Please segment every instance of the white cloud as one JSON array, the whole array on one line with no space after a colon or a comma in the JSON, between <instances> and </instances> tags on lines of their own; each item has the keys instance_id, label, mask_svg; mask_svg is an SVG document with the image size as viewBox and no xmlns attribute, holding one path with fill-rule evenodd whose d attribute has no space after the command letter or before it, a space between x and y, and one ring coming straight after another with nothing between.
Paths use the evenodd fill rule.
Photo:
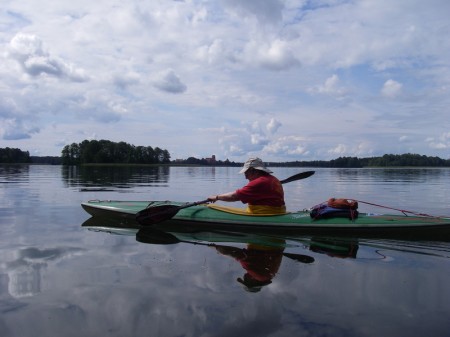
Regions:
<instances>
[{"instance_id":1,"label":"white cloud","mask_svg":"<svg viewBox=\"0 0 450 337\"><path fill-rule=\"evenodd\" d=\"M0 128L0 132L4 140L9 140L14 141L22 139L27 139L31 138L33 134L39 133L39 128L24 124L21 120L15 119L5 119L2 124L4 124Z\"/></svg>"},{"instance_id":2,"label":"white cloud","mask_svg":"<svg viewBox=\"0 0 450 337\"><path fill-rule=\"evenodd\" d=\"M272 118L266 126L266 128L270 134L274 134L282 125L281 123L274 118Z\"/></svg>"},{"instance_id":3,"label":"white cloud","mask_svg":"<svg viewBox=\"0 0 450 337\"><path fill-rule=\"evenodd\" d=\"M268 140L264 135L260 134L252 134L250 135L251 143L252 145L261 146L266 145L268 142Z\"/></svg>"},{"instance_id":4,"label":"white cloud","mask_svg":"<svg viewBox=\"0 0 450 337\"><path fill-rule=\"evenodd\" d=\"M389 79L384 84L382 89L381 90L382 95L386 97L393 98L394 98L400 95L402 88L403 85L395 80Z\"/></svg>"},{"instance_id":5,"label":"white cloud","mask_svg":"<svg viewBox=\"0 0 450 337\"><path fill-rule=\"evenodd\" d=\"M347 146L343 144L337 144L336 146L328 151L330 154L340 156L344 155L349 152L348 151Z\"/></svg>"},{"instance_id":6,"label":"white cloud","mask_svg":"<svg viewBox=\"0 0 450 337\"><path fill-rule=\"evenodd\" d=\"M347 90L340 86L340 82L339 77L335 74L333 74L333 75L326 79L323 85L321 85L308 89L308 91L314 94L314 93L323 94L334 96L342 96L346 94L347 94Z\"/></svg>"},{"instance_id":7,"label":"white cloud","mask_svg":"<svg viewBox=\"0 0 450 337\"><path fill-rule=\"evenodd\" d=\"M168 70L159 74L157 78L154 82L154 86L162 91L175 94L182 93L187 90L187 86L181 82L180 78L177 76L173 70Z\"/></svg>"},{"instance_id":8,"label":"white cloud","mask_svg":"<svg viewBox=\"0 0 450 337\"><path fill-rule=\"evenodd\" d=\"M117 86L122 89L125 89L132 85L134 85L139 84L140 80L140 76L138 73L134 72L129 72L124 74L122 73L118 73L113 76L113 83Z\"/></svg>"},{"instance_id":9,"label":"white cloud","mask_svg":"<svg viewBox=\"0 0 450 337\"><path fill-rule=\"evenodd\" d=\"M280 157L288 157L288 159L295 160L299 158L304 155L308 155L309 153L307 140L301 137L295 136L287 136L276 139L269 144L263 150L270 155L276 155Z\"/></svg>"},{"instance_id":10,"label":"white cloud","mask_svg":"<svg viewBox=\"0 0 450 337\"><path fill-rule=\"evenodd\" d=\"M265 44L260 41L253 41L247 46L245 58L250 65L255 61L264 68L277 71L290 69L301 64L296 58L290 49L288 41L277 40L271 41Z\"/></svg>"},{"instance_id":11,"label":"white cloud","mask_svg":"<svg viewBox=\"0 0 450 337\"><path fill-rule=\"evenodd\" d=\"M225 149L227 154L240 155L247 153L265 152L266 151L270 152L277 145L273 145L274 141L273 134L281 125L274 117L266 124L267 134L261 126L261 121L255 121L238 130L234 129L233 130L222 128L222 136L220 139L220 143Z\"/></svg>"},{"instance_id":12,"label":"white cloud","mask_svg":"<svg viewBox=\"0 0 450 337\"><path fill-rule=\"evenodd\" d=\"M44 50L42 41L34 35L18 33L11 41L9 47L9 55L21 65L23 70L29 75L34 77L42 75L48 75L56 77L65 78L77 82L82 82L88 80L83 70L76 68L72 65L65 62L57 58L50 56L49 53Z\"/></svg>"},{"instance_id":13,"label":"white cloud","mask_svg":"<svg viewBox=\"0 0 450 337\"><path fill-rule=\"evenodd\" d=\"M440 150L450 149L450 132L447 132L442 134L436 139L434 137L430 137L425 140L428 144L430 148Z\"/></svg>"},{"instance_id":14,"label":"white cloud","mask_svg":"<svg viewBox=\"0 0 450 337\"><path fill-rule=\"evenodd\" d=\"M415 1L328 1L324 7L311 2L270 0L261 2L233 0L207 1L90 1L66 2L21 0L6 2L0 14L0 124L3 139L0 147L12 146L49 155L60 155L61 147L54 145L64 138L69 144L93 133L103 139L175 149L178 159L192 155L226 157L232 160L244 160L249 154L258 155L270 162L273 158L330 159L334 156L377 155L415 151L419 153L450 157L448 139L436 136L448 133L448 107L450 103L450 41L448 37L448 15L450 4L447 0ZM198 142L198 129L208 141Z\"/></svg>"},{"instance_id":15,"label":"white cloud","mask_svg":"<svg viewBox=\"0 0 450 337\"><path fill-rule=\"evenodd\" d=\"M196 57L200 60L207 63L212 64L223 61L227 61L225 55L230 54L225 48L223 40L219 39L214 39L211 43L207 45L203 45L197 48Z\"/></svg>"},{"instance_id":16,"label":"white cloud","mask_svg":"<svg viewBox=\"0 0 450 337\"><path fill-rule=\"evenodd\" d=\"M355 141L357 140L346 143L341 143L337 144L332 148L330 148L327 152L329 156L329 159L340 157L365 157L372 156L373 151L372 146L369 142L361 141Z\"/></svg>"}]
</instances>

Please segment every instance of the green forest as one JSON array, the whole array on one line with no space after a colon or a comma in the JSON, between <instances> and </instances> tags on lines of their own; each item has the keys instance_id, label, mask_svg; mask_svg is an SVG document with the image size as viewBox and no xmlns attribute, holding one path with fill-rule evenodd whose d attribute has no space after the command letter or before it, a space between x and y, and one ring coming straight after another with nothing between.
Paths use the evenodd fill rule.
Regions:
<instances>
[{"instance_id":1,"label":"green forest","mask_svg":"<svg viewBox=\"0 0 450 337\"><path fill-rule=\"evenodd\" d=\"M62 151L61 158L63 165L74 165L94 163L101 164L109 163L122 164L165 164L170 163L170 155L168 151L157 147L153 148L150 146L136 146L123 142L114 142L107 140L85 140L80 143L73 143L64 147Z\"/></svg>"},{"instance_id":2,"label":"green forest","mask_svg":"<svg viewBox=\"0 0 450 337\"><path fill-rule=\"evenodd\" d=\"M20 149L16 148L11 148L7 147L5 148L0 148L0 163L31 163L31 159L30 155L28 151L21 151Z\"/></svg>"},{"instance_id":3,"label":"green forest","mask_svg":"<svg viewBox=\"0 0 450 337\"><path fill-rule=\"evenodd\" d=\"M64 146L60 157L44 157L30 156L29 152L14 148L0 148L0 163L22 163L64 165L107 164L148 164L222 166L241 166L242 163L231 162L228 159L224 161L190 157L185 160L171 161L170 153L166 150L158 147L144 146L136 146L123 142L114 142L107 140L85 140L80 143L74 143ZM348 168L381 167L450 167L450 160L436 157L408 153L399 155L387 154L382 156L365 158L349 157L341 157L328 161L312 161L267 162L268 166L300 167Z\"/></svg>"},{"instance_id":4,"label":"green forest","mask_svg":"<svg viewBox=\"0 0 450 337\"><path fill-rule=\"evenodd\" d=\"M281 163L269 163L270 166L305 167L315 167L338 168L352 168L375 167L450 167L450 160L442 159L438 157L432 157L423 155L406 153L408 154L395 155L393 154L388 154L378 157L359 158L355 157L341 157L328 161L297 161Z\"/></svg>"}]
</instances>

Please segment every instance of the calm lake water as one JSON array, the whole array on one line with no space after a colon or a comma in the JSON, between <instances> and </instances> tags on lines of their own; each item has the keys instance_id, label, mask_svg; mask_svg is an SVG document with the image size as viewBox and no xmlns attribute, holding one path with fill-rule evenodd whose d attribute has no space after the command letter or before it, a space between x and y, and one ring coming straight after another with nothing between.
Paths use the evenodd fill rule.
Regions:
<instances>
[{"instance_id":1,"label":"calm lake water","mask_svg":"<svg viewBox=\"0 0 450 337\"><path fill-rule=\"evenodd\" d=\"M249 291L237 280L244 278L246 271L236 257L236 253L249 253L251 247L243 240L205 245L182 243L161 245L138 242L134 233L112 234L90 230L82 225L89 221L89 215L81 208L80 203L92 199L197 201L218 193L231 191L245 184L244 176L237 174L238 168L134 167L77 167L12 165L0 167L0 336L78 336L334 336L450 336L450 239L446 237L432 241L412 241L361 239L298 238L286 241L285 248L273 270L270 282L257 291ZM450 169L317 169L312 177L284 185L288 211L309 208L332 197L352 198L393 208L438 215L450 215ZM311 168L274 168L275 175L282 179ZM392 210L360 203L360 212L392 213Z\"/></svg>"}]
</instances>

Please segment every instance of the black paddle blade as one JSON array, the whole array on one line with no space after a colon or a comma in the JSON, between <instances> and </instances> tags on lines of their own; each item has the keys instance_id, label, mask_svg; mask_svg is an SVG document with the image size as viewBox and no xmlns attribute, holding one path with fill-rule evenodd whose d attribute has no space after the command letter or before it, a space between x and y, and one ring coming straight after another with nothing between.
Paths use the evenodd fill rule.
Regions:
<instances>
[{"instance_id":1,"label":"black paddle blade","mask_svg":"<svg viewBox=\"0 0 450 337\"><path fill-rule=\"evenodd\" d=\"M312 257L307 255L288 253L283 253L283 255L287 257L302 263L306 263L307 264L312 263L316 260Z\"/></svg>"},{"instance_id":2,"label":"black paddle blade","mask_svg":"<svg viewBox=\"0 0 450 337\"><path fill-rule=\"evenodd\" d=\"M316 172L314 171L304 171L306 172L302 172L290 177L280 181L282 185L283 184L288 183L294 181L307 178L314 174Z\"/></svg>"},{"instance_id":3,"label":"black paddle blade","mask_svg":"<svg viewBox=\"0 0 450 337\"><path fill-rule=\"evenodd\" d=\"M138 223L142 225L152 225L164 221L168 220L175 216L179 210L190 207L208 203L211 202L207 199L205 200L199 201L185 204L180 206L172 205L167 205L155 206L149 207L137 213L135 218Z\"/></svg>"},{"instance_id":4,"label":"black paddle blade","mask_svg":"<svg viewBox=\"0 0 450 337\"><path fill-rule=\"evenodd\" d=\"M179 206L171 205L164 205L160 206L150 207L140 211L136 215L136 220L139 224L144 225L151 225L159 223L169 219L176 215L180 208Z\"/></svg>"},{"instance_id":5,"label":"black paddle blade","mask_svg":"<svg viewBox=\"0 0 450 337\"><path fill-rule=\"evenodd\" d=\"M136 241L149 244L166 245L175 244L180 242L174 235L157 230L148 228L140 229L136 234Z\"/></svg>"}]
</instances>

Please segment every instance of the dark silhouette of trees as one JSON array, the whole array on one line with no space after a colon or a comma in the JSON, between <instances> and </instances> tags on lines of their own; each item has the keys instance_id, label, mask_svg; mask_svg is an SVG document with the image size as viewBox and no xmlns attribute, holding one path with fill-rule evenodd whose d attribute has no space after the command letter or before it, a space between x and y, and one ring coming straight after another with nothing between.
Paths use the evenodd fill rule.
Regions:
<instances>
[{"instance_id":1,"label":"dark silhouette of trees","mask_svg":"<svg viewBox=\"0 0 450 337\"><path fill-rule=\"evenodd\" d=\"M435 167L446 167L450 166L450 160L445 160L438 157L428 157L424 155L406 153L401 155L386 154L381 157L366 158L360 160L363 166L387 167L398 166L409 166L416 167L420 166Z\"/></svg>"},{"instance_id":2,"label":"dark silhouette of trees","mask_svg":"<svg viewBox=\"0 0 450 337\"><path fill-rule=\"evenodd\" d=\"M73 143L64 147L61 154L63 165L75 165L91 163L143 164L161 164L170 163L170 153L166 150L162 149L158 147L154 148L150 146L137 146L131 145L125 142L114 142L107 140L85 140L78 144Z\"/></svg>"},{"instance_id":3,"label":"dark silhouette of trees","mask_svg":"<svg viewBox=\"0 0 450 337\"><path fill-rule=\"evenodd\" d=\"M212 162L207 159L208 158L203 158L199 159L194 157L190 157L184 160L178 160L174 163L176 164L185 165L192 165L213 166L242 166L242 163L231 162L228 158L224 161L219 160L215 160Z\"/></svg>"},{"instance_id":4,"label":"dark silhouette of trees","mask_svg":"<svg viewBox=\"0 0 450 337\"><path fill-rule=\"evenodd\" d=\"M21 151L20 149L16 148L11 148L7 147L5 148L0 148L0 163L29 163L31 162L30 155L28 151Z\"/></svg>"},{"instance_id":5,"label":"dark silhouette of trees","mask_svg":"<svg viewBox=\"0 0 450 337\"><path fill-rule=\"evenodd\" d=\"M53 165L61 165L61 157L59 156L31 156L31 163L34 164Z\"/></svg>"},{"instance_id":6,"label":"dark silhouette of trees","mask_svg":"<svg viewBox=\"0 0 450 337\"><path fill-rule=\"evenodd\" d=\"M302 161L269 163L270 166L305 167L345 168L379 167L403 167L407 166L412 167L450 167L450 160L442 159L438 157L428 157L424 155L412 154L408 153L400 155L386 154L380 157L361 158L353 157L341 157L328 161Z\"/></svg>"},{"instance_id":7,"label":"dark silhouette of trees","mask_svg":"<svg viewBox=\"0 0 450 337\"><path fill-rule=\"evenodd\" d=\"M162 164L216 166L242 166L240 162L232 162L227 159L223 161L209 158L200 158L190 157L184 160L176 160L171 163L170 154L167 150L156 147L131 145L125 142L114 142L107 140L85 140L80 143L74 143L64 146L60 157L30 157L29 152L14 148L0 148L0 163L21 163L52 164L75 165L92 163L139 164ZM388 154L378 157L359 158L355 157L341 157L328 161L319 160L311 161L270 162L266 164L273 167L308 167L341 168L384 167L450 167L450 159L445 159L416 154L407 153L399 155Z\"/></svg>"}]
</instances>

